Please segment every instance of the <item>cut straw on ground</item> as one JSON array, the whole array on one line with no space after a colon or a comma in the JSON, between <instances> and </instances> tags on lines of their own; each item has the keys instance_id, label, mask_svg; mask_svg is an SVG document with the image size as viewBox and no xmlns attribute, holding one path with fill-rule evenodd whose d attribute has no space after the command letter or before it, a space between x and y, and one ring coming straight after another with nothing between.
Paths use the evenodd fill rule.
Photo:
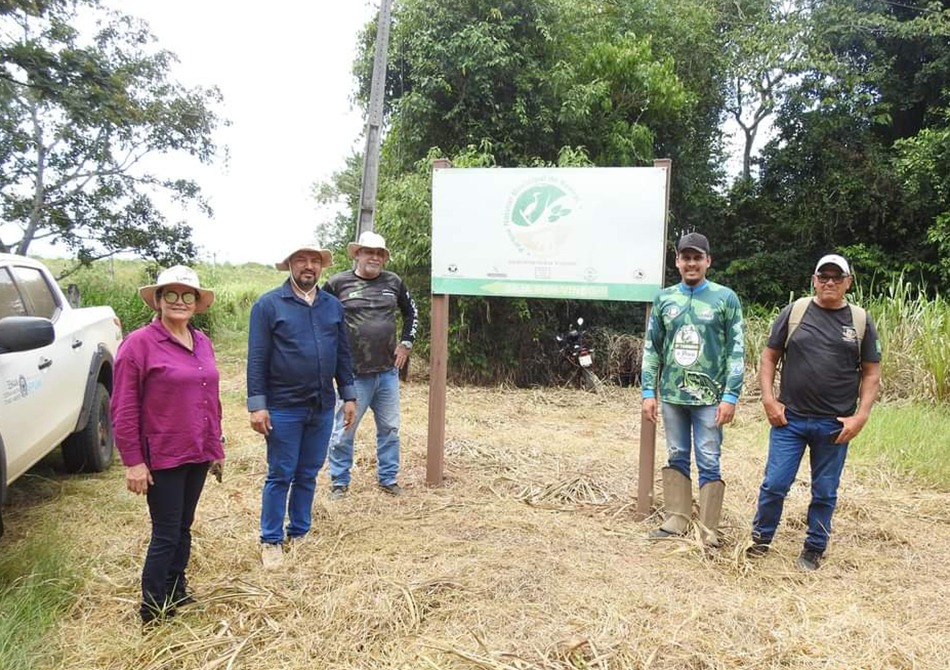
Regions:
<instances>
[{"instance_id":1,"label":"cut straw on ground","mask_svg":"<svg viewBox=\"0 0 950 670\"><path fill-rule=\"evenodd\" d=\"M765 456L765 423L756 404L741 405L735 424L726 427L722 466L727 484L720 550L704 550L696 528L685 538L656 542L644 538L660 517L635 521L639 398L635 390L612 388L599 397L579 390L449 389L444 487L425 487L427 386L414 383L403 385L401 498L390 497L376 488L372 416L361 426L349 497L330 503L326 472L319 475L313 533L286 553L283 567L266 573L259 561L258 525L265 460L262 440L248 428L233 367L225 387L228 458L223 485L209 480L199 506L189 578L198 603L144 636L136 618L139 576L148 536L145 502L124 491L122 468L84 479L61 479L62 494L13 511L15 527L52 516L80 559L87 578L70 613L55 632L44 667L74 670L269 669L297 668L551 670L590 668L625 670L862 668L870 670L946 668L946 612L950 610L950 492L919 488L892 472L863 465L846 467L831 546L820 571L804 574L793 565L804 537L809 490L807 467L803 468L787 500L783 522L771 552L753 563L744 554ZM664 461L662 430L658 441L657 474Z\"/></svg>"}]
</instances>

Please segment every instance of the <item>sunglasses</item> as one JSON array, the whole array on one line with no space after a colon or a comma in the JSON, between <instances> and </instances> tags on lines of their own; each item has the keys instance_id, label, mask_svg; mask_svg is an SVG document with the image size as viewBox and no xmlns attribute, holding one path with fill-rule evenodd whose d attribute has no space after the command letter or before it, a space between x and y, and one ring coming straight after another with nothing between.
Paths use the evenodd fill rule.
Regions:
<instances>
[{"instance_id":1,"label":"sunglasses","mask_svg":"<svg viewBox=\"0 0 950 670\"><path fill-rule=\"evenodd\" d=\"M162 299L167 303L172 304L176 302L180 299L186 305L193 305L196 301L199 295L195 292L184 292L180 294L176 291L172 290L167 290L161 293Z\"/></svg>"},{"instance_id":2,"label":"sunglasses","mask_svg":"<svg viewBox=\"0 0 950 670\"><path fill-rule=\"evenodd\" d=\"M846 275L836 275L816 274L815 276L820 284L826 284L830 282L836 285L840 284L846 279Z\"/></svg>"}]
</instances>

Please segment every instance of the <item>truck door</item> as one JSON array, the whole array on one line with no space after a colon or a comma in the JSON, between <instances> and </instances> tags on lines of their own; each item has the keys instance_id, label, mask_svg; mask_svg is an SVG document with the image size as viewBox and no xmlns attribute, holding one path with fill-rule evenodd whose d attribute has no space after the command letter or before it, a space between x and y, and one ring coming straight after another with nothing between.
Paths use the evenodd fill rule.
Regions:
<instances>
[{"instance_id":1,"label":"truck door","mask_svg":"<svg viewBox=\"0 0 950 670\"><path fill-rule=\"evenodd\" d=\"M48 432L44 441L46 445L37 459L49 452L72 432L75 427L81 408L91 355L88 347L95 347L95 343L86 341L80 312L70 310L61 292L53 286L51 277L41 269L30 266L13 265L12 269L15 282L25 299L30 315L51 319L57 336L46 358L53 363L43 368L44 397L48 399L44 404L43 415L48 423Z\"/></svg>"},{"instance_id":2,"label":"truck door","mask_svg":"<svg viewBox=\"0 0 950 670\"><path fill-rule=\"evenodd\" d=\"M61 404L41 401L40 391L48 382L56 347L55 343L46 347L29 351L0 353L0 424L2 428L8 468L7 473L8 480L15 479L46 454L53 446L49 442L56 429L57 419L50 419L47 404ZM31 315L25 298L14 282L9 268L0 268L0 317Z\"/></svg>"}]
</instances>

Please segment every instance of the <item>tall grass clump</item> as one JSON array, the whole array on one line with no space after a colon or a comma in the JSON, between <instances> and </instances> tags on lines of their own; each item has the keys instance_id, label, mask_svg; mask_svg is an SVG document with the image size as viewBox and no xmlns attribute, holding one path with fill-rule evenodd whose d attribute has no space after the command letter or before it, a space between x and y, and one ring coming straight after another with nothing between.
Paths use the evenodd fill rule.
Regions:
<instances>
[{"instance_id":1,"label":"tall grass clump","mask_svg":"<svg viewBox=\"0 0 950 670\"><path fill-rule=\"evenodd\" d=\"M870 287L864 292L859 286L855 292L857 303L866 307L871 314L877 327L882 350L882 392L885 398L911 399L935 403L950 403L950 301L939 295L931 298L919 287L906 280L902 274L889 277L886 283Z\"/></svg>"},{"instance_id":2,"label":"tall grass clump","mask_svg":"<svg viewBox=\"0 0 950 670\"><path fill-rule=\"evenodd\" d=\"M950 483L950 418L944 408L918 403L886 403L875 406L870 420L849 450L849 458L877 463L883 463L930 485L946 489Z\"/></svg>"},{"instance_id":3,"label":"tall grass clump","mask_svg":"<svg viewBox=\"0 0 950 670\"><path fill-rule=\"evenodd\" d=\"M32 670L53 645L47 645L47 636L66 614L76 599L81 578L75 571L67 548L57 540L58 535L53 528L40 528L30 537L14 544L7 539L0 555L0 667L4 670Z\"/></svg>"},{"instance_id":4,"label":"tall grass clump","mask_svg":"<svg viewBox=\"0 0 950 670\"><path fill-rule=\"evenodd\" d=\"M756 393L759 387L758 380L758 367L761 352L766 345L772 323L778 311L770 311L756 305L746 305L744 309L744 322L743 326L744 336L745 364L745 394Z\"/></svg>"}]
</instances>

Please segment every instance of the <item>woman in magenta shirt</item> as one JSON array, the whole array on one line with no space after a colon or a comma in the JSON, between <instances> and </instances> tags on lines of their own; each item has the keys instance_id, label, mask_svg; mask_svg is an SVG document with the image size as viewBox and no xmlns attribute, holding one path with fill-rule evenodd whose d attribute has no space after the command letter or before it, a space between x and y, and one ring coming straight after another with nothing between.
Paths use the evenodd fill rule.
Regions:
<instances>
[{"instance_id":1,"label":"woman in magenta shirt","mask_svg":"<svg viewBox=\"0 0 950 670\"><path fill-rule=\"evenodd\" d=\"M151 537L142 573L141 619L145 624L174 615L177 607L194 601L187 590L185 573L191 550L191 529L197 504L210 466L219 468L224 458L219 393L219 376L210 339L190 323L194 314L205 312L215 299L213 291L201 288L196 272L185 266L175 266L159 274L156 284L141 287L138 294L157 314L152 322L128 335L119 347L115 363L112 412L116 445L126 469L127 490L146 495L151 521Z\"/></svg>"}]
</instances>

